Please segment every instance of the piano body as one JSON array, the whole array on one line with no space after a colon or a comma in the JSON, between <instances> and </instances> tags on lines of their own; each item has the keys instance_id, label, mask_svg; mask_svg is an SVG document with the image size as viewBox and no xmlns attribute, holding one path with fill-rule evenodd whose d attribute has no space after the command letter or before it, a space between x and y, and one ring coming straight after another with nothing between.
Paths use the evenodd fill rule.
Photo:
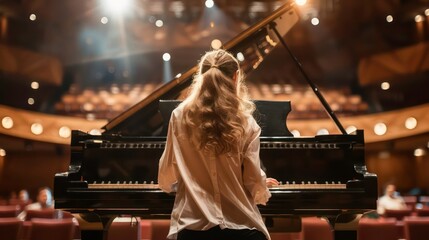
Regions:
<instances>
[{"instance_id":1,"label":"piano body","mask_svg":"<svg viewBox=\"0 0 429 240\"><path fill-rule=\"evenodd\" d=\"M127 215L149 218L168 218L173 206L174 195L164 193L157 186L158 161L164 149L168 119L172 111L192 81L192 77L196 70L196 65L180 77L172 80L159 88L153 93L112 120L104 127L105 131L102 135L92 135L74 130L71 139L71 158L68 171L56 174L54 180L54 190L55 208L74 213L81 223L82 239L107 239L107 231L110 223L116 216ZM338 236L351 233L351 238L356 237L354 228L337 228L344 222L354 222L361 214L376 209L377 189L377 176L367 172L364 153L364 134L361 129L349 135L342 130L343 134L308 137L294 137L287 128L286 119L291 108L290 102L256 101L257 111L255 116L260 122L262 128L260 157L268 176L275 178L282 183L278 186L270 188L272 197L266 206L260 206L260 210L270 228L277 223L272 219L283 218L292 219L291 223L296 223L303 216L319 216L328 218ZM283 43L281 37L297 22L298 18L292 3L287 3L263 20L249 28L226 44L224 48L235 54L242 53L245 60L241 62L244 71L248 72L257 67L263 59L278 43ZM336 122L338 121L330 110L329 106L325 106ZM324 98L313 88L324 104Z\"/></svg>"}]
</instances>

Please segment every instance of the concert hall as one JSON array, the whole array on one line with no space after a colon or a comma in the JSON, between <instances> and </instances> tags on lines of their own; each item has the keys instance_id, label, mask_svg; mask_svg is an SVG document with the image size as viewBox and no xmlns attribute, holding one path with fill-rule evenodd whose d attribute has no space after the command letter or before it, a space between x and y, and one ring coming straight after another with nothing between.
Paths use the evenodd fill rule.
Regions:
<instances>
[{"instance_id":1,"label":"concert hall","mask_svg":"<svg viewBox=\"0 0 429 240\"><path fill-rule=\"evenodd\" d=\"M429 230L429 0L76 0L0 0L0 240L7 240L366 240L428 240Z\"/></svg>"}]
</instances>

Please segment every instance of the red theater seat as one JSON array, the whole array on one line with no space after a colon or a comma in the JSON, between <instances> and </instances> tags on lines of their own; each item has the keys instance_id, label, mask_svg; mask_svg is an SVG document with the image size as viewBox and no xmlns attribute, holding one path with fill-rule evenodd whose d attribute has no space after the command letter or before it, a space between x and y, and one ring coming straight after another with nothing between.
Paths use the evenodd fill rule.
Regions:
<instances>
[{"instance_id":1,"label":"red theater seat","mask_svg":"<svg viewBox=\"0 0 429 240\"><path fill-rule=\"evenodd\" d=\"M405 217L404 220L404 228L405 236L406 240L427 240L429 237L429 217Z\"/></svg>"},{"instance_id":2,"label":"red theater seat","mask_svg":"<svg viewBox=\"0 0 429 240\"><path fill-rule=\"evenodd\" d=\"M304 240L333 240L334 238L332 229L330 225L326 219L315 217L305 217L303 218L302 219L302 224L301 239Z\"/></svg>"},{"instance_id":3,"label":"red theater seat","mask_svg":"<svg viewBox=\"0 0 429 240\"><path fill-rule=\"evenodd\" d=\"M73 221L71 218L63 219L56 219L36 218L31 219L31 227L29 236L29 240L73 240L75 226Z\"/></svg>"},{"instance_id":4,"label":"red theater seat","mask_svg":"<svg viewBox=\"0 0 429 240\"><path fill-rule=\"evenodd\" d=\"M0 206L0 218L9 217L16 217L19 213L20 207L17 205L7 205L3 206Z\"/></svg>"},{"instance_id":5,"label":"red theater seat","mask_svg":"<svg viewBox=\"0 0 429 240\"><path fill-rule=\"evenodd\" d=\"M3 240L13 240L20 239L20 235L22 223L22 221L15 217L10 217L12 218L0 218L0 238Z\"/></svg>"},{"instance_id":6,"label":"red theater seat","mask_svg":"<svg viewBox=\"0 0 429 240\"><path fill-rule=\"evenodd\" d=\"M363 218L358 222L357 236L357 240L397 240L399 235L398 230L396 224L396 218L385 218L375 219L367 218Z\"/></svg>"}]
</instances>

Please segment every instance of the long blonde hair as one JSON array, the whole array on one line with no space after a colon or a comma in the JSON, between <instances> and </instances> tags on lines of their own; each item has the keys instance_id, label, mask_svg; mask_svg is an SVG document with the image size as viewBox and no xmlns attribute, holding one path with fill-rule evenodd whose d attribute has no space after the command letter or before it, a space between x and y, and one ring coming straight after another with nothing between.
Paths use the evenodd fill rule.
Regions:
<instances>
[{"instance_id":1,"label":"long blonde hair","mask_svg":"<svg viewBox=\"0 0 429 240\"><path fill-rule=\"evenodd\" d=\"M201 149L212 151L217 154L227 153L232 151L244 134L248 119L255 109L255 105L248 98L247 88L243 82L244 78L237 60L228 52L224 50L214 50L206 53L201 59L199 63L199 69L193 80L190 94L183 102L184 108L184 122L187 127L188 133L197 137L200 150Z\"/></svg>"}]
</instances>

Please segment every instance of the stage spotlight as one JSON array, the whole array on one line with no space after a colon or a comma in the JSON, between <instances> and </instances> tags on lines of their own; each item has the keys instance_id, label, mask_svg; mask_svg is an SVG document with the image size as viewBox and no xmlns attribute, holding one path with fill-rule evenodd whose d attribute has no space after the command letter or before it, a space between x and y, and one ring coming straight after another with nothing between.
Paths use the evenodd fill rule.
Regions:
<instances>
[{"instance_id":1,"label":"stage spotlight","mask_svg":"<svg viewBox=\"0 0 429 240\"><path fill-rule=\"evenodd\" d=\"M205 6L208 8L212 8L214 5L214 1L212 0L206 0L205 2Z\"/></svg>"},{"instance_id":2,"label":"stage spotlight","mask_svg":"<svg viewBox=\"0 0 429 240\"><path fill-rule=\"evenodd\" d=\"M113 13L120 14L130 9L131 4L131 0L103 0L102 3L107 11Z\"/></svg>"},{"instance_id":3,"label":"stage spotlight","mask_svg":"<svg viewBox=\"0 0 429 240\"><path fill-rule=\"evenodd\" d=\"M162 57L165 62L170 61L171 57L172 56L168 53L164 53Z\"/></svg>"}]
</instances>

